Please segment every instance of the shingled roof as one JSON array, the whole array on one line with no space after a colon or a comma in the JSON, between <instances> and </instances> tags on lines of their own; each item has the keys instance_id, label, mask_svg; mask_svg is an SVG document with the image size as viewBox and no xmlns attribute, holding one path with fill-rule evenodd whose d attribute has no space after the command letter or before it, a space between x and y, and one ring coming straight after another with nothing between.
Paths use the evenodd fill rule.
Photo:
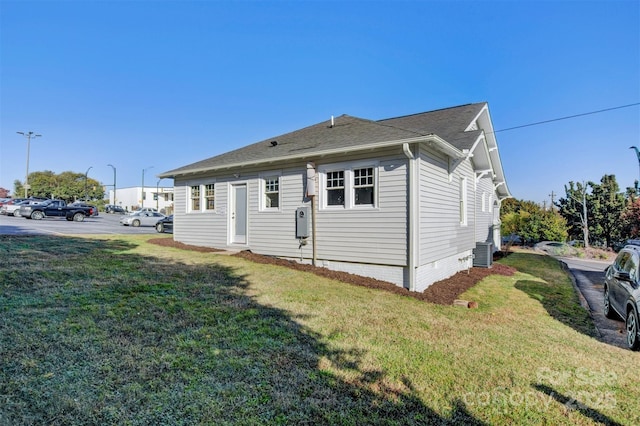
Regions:
<instances>
[{"instance_id":1,"label":"shingled roof","mask_svg":"<svg viewBox=\"0 0 640 426\"><path fill-rule=\"evenodd\" d=\"M464 131L487 103L477 103L406 116L375 121L344 115L339 116L333 120L329 120L289 133L268 139L213 157L160 174L159 177L174 177L180 175L253 164L297 158L303 159L329 152L351 151L360 147L368 147L379 143L408 141L431 135L435 135L445 140L460 151L471 148L481 131L476 130L466 132Z\"/></svg>"},{"instance_id":2,"label":"shingled roof","mask_svg":"<svg viewBox=\"0 0 640 426\"><path fill-rule=\"evenodd\" d=\"M393 118L378 120L378 123L397 127L423 134L435 134L448 142L452 145L461 150L470 149L477 138L479 132L469 131L465 131L485 107L486 103L479 103L469 104L427 112Z\"/></svg>"}]
</instances>

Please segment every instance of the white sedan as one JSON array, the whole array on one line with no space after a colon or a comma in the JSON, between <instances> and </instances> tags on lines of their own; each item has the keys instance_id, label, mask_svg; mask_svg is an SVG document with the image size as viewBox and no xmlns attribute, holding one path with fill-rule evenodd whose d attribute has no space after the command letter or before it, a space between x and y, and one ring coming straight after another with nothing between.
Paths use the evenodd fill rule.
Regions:
<instances>
[{"instance_id":1,"label":"white sedan","mask_svg":"<svg viewBox=\"0 0 640 426\"><path fill-rule=\"evenodd\" d=\"M134 227L145 226L155 226L158 221L166 216L158 212L142 211L138 211L124 216L120 219L119 223L126 226L130 225Z\"/></svg>"}]
</instances>

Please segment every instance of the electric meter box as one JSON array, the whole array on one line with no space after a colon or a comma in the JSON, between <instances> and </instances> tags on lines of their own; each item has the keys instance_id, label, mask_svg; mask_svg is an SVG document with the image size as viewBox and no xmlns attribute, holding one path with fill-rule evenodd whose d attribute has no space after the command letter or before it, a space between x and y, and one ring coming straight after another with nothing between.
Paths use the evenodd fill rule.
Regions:
<instances>
[{"instance_id":1,"label":"electric meter box","mask_svg":"<svg viewBox=\"0 0 640 426\"><path fill-rule=\"evenodd\" d=\"M308 238L310 233L310 229L311 215L310 207L304 206L296 209L296 238Z\"/></svg>"}]
</instances>

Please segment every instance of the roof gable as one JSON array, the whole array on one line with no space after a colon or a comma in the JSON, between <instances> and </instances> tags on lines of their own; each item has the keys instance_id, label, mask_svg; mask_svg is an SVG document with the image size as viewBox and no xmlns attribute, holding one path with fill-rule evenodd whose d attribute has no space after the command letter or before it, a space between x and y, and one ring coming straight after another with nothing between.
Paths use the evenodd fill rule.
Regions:
<instances>
[{"instance_id":1,"label":"roof gable","mask_svg":"<svg viewBox=\"0 0 640 426\"><path fill-rule=\"evenodd\" d=\"M393 118L378 120L378 123L394 126L405 129L424 134L435 134L448 142L452 145L461 150L470 149L473 145L477 138L478 133L470 133L474 130L478 130L476 126L471 126L482 110L487 105L485 101L481 103L469 104L427 112Z\"/></svg>"}]
</instances>

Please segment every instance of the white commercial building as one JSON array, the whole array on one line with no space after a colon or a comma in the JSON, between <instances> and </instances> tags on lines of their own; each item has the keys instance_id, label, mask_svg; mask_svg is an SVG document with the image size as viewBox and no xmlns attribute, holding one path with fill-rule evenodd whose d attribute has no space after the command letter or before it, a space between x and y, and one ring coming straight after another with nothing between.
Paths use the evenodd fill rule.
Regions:
<instances>
[{"instance_id":1,"label":"white commercial building","mask_svg":"<svg viewBox=\"0 0 640 426\"><path fill-rule=\"evenodd\" d=\"M154 208L166 214L173 214L174 187L150 187L145 186L143 194L142 187L116 188L115 193L113 189L109 190L109 204L118 205L128 211L138 210L142 208Z\"/></svg>"}]
</instances>

